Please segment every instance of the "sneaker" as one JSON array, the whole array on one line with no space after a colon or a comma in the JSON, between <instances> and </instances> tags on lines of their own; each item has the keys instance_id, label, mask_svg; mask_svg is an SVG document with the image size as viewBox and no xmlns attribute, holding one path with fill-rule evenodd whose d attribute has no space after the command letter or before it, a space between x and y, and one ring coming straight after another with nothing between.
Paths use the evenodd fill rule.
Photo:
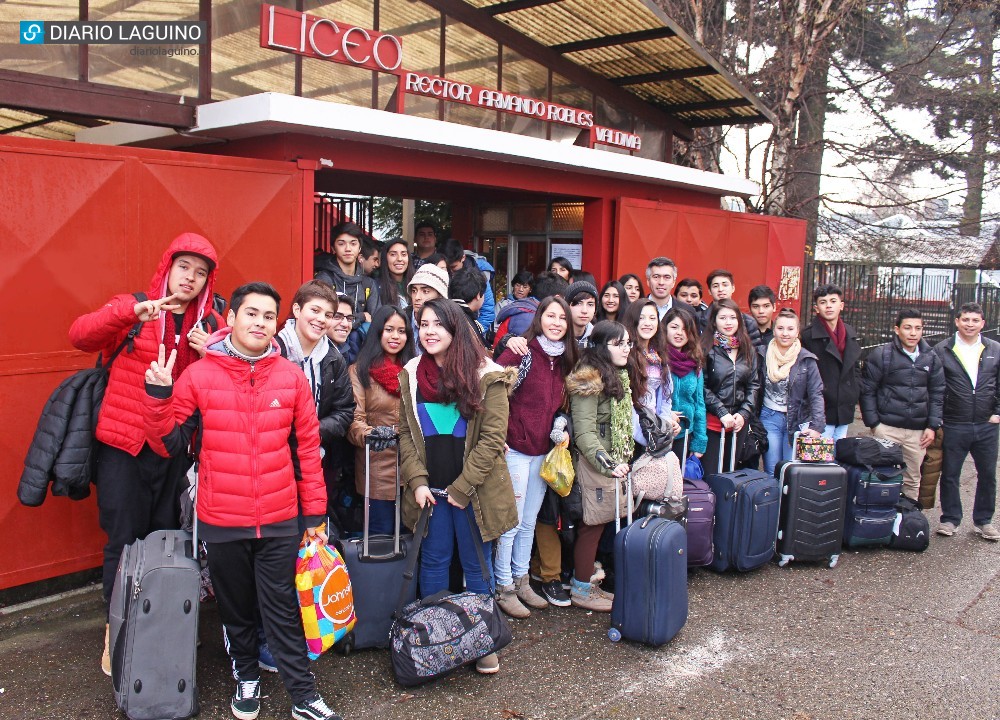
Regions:
<instances>
[{"instance_id":1,"label":"sneaker","mask_svg":"<svg viewBox=\"0 0 1000 720\"><path fill-rule=\"evenodd\" d=\"M109 625L106 623L106 628L103 653L101 660L101 668L104 674L110 677L112 674L109 647Z\"/></svg>"},{"instance_id":2,"label":"sneaker","mask_svg":"<svg viewBox=\"0 0 1000 720\"><path fill-rule=\"evenodd\" d=\"M950 537L954 535L956 528L955 524L948 522L941 522L937 530L937 534L948 537Z\"/></svg>"},{"instance_id":3,"label":"sneaker","mask_svg":"<svg viewBox=\"0 0 1000 720\"><path fill-rule=\"evenodd\" d=\"M231 709L233 716L239 720L255 720L258 716L261 704L260 699L260 684L258 679L248 681L238 681L236 691L231 700Z\"/></svg>"},{"instance_id":4,"label":"sneaker","mask_svg":"<svg viewBox=\"0 0 1000 720\"><path fill-rule=\"evenodd\" d=\"M995 541L1000 541L1000 531L991 523L987 523L982 525L975 525L974 528L975 533L981 536L984 540Z\"/></svg>"},{"instance_id":5,"label":"sneaker","mask_svg":"<svg viewBox=\"0 0 1000 720\"><path fill-rule=\"evenodd\" d=\"M292 717L296 720L344 720L341 716L328 707L320 695L317 692L309 701L295 704L292 708Z\"/></svg>"},{"instance_id":6,"label":"sneaker","mask_svg":"<svg viewBox=\"0 0 1000 720\"><path fill-rule=\"evenodd\" d=\"M559 580L554 580L542 583L542 595L550 605L561 607L567 607L572 603L569 595Z\"/></svg>"},{"instance_id":7,"label":"sneaker","mask_svg":"<svg viewBox=\"0 0 1000 720\"><path fill-rule=\"evenodd\" d=\"M499 662L497 654L494 652L476 660L476 671L481 674L496 674L499 670Z\"/></svg>"},{"instance_id":8,"label":"sneaker","mask_svg":"<svg viewBox=\"0 0 1000 720\"><path fill-rule=\"evenodd\" d=\"M268 672L277 673L278 669L275 661L267 643L268 642L261 642L258 647L258 664L260 668Z\"/></svg>"},{"instance_id":9,"label":"sneaker","mask_svg":"<svg viewBox=\"0 0 1000 720\"><path fill-rule=\"evenodd\" d=\"M592 591L599 596L607 599L613 602L614 598L614 594L605 590L599 584L591 583Z\"/></svg>"},{"instance_id":10,"label":"sneaker","mask_svg":"<svg viewBox=\"0 0 1000 720\"><path fill-rule=\"evenodd\" d=\"M596 612L610 612L612 608L612 600L602 595L600 591L592 583L583 583L579 582L574 579L572 588L570 592L571 601L572 605L588 610Z\"/></svg>"},{"instance_id":11,"label":"sneaker","mask_svg":"<svg viewBox=\"0 0 1000 720\"><path fill-rule=\"evenodd\" d=\"M515 579L514 583L516 590L517 596L523 604L531 608L538 609L542 609L547 607L548 603L545 598L536 593L530 584L529 577L526 575Z\"/></svg>"},{"instance_id":12,"label":"sneaker","mask_svg":"<svg viewBox=\"0 0 1000 720\"><path fill-rule=\"evenodd\" d=\"M497 604L504 613L513 618L522 619L530 616L530 610L523 605L519 598L514 584L498 586Z\"/></svg>"}]
</instances>

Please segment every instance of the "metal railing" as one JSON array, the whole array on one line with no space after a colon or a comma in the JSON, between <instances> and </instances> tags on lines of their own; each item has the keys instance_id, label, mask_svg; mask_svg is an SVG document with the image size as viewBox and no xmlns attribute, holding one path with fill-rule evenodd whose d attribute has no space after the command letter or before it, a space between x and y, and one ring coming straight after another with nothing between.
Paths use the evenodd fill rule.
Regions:
<instances>
[{"instance_id":1,"label":"metal railing","mask_svg":"<svg viewBox=\"0 0 1000 720\"><path fill-rule=\"evenodd\" d=\"M314 198L314 251L332 252L330 232L338 223L350 221L358 224L366 234L371 235L374 222L374 198L368 197L338 196L321 193L315 193Z\"/></svg>"},{"instance_id":2,"label":"metal railing","mask_svg":"<svg viewBox=\"0 0 1000 720\"><path fill-rule=\"evenodd\" d=\"M929 268L921 266L817 261L805 265L802 289L802 318L810 318L813 314L812 289L820 285L835 284L844 291L845 306L843 319L854 327L865 352L892 339L896 315L901 308L910 307L920 310L923 318L924 338L933 345L955 331L954 312L965 302L975 301L983 306L986 322L984 334L994 338L1000 337L1000 287L980 282L962 282L958 281L960 268Z\"/></svg>"}]
</instances>

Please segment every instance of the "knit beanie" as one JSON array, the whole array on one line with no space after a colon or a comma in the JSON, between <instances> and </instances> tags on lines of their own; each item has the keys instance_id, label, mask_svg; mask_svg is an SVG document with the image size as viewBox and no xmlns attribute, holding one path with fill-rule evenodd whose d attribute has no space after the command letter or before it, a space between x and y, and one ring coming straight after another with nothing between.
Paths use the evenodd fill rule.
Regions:
<instances>
[{"instance_id":1,"label":"knit beanie","mask_svg":"<svg viewBox=\"0 0 1000 720\"><path fill-rule=\"evenodd\" d=\"M595 302L597 301L598 291L594 285L588 282L582 281L577 281L568 286L564 294L564 298L568 304L572 305L577 300L580 295L588 294L594 298Z\"/></svg>"},{"instance_id":2,"label":"knit beanie","mask_svg":"<svg viewBox=\"0 0 1000 720\"><path fill-rule=\"evenodd\" d=\"M449 278L447 271L435 265L424 264L417 269L407 286L407 291L415 284L425 285L432 288L438 292L442 298L448 298Z\"/></svg>"}]
</instances>

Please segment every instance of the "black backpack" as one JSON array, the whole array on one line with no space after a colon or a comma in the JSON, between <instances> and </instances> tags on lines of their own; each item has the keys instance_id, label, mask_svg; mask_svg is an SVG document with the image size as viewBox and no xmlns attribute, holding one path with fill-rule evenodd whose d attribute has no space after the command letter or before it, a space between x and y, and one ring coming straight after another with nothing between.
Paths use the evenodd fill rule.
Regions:
<instances>
[{"instance_id":1,"label":"black backpack","mask_svg":"<svg viewBox=\"0 0 1000 720\"><path fill-rule=\"evenodd\" d=\"M928 549L930 536L929 522L923 513L921 504L905 496L901 496L896 508L898 515L889 544L890 548L920 552Z\"/></svg>"}]
</instances>

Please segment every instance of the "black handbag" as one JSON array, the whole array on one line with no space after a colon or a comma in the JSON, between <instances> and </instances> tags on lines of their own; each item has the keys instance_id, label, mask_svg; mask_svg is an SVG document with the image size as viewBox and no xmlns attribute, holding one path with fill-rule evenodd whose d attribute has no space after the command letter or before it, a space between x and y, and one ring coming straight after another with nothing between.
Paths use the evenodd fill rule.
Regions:
<instances>
[{"instance_id":1,"label":"black handbag","mask_svg":"<svg viewBox=\"0 0 1000 720\"><path fill-rule=\"evenodd\" d=\"M738 462L745 465L764 455L768 449L769 445L766 429L758 417L753 416L745 427L745 431L740 434L740 440L738 444L737 458Z\"/></svg>"},{"instance_id":2,"label":"black handbag","mask_svg":"<svg viewBox=\"0 0 1000 720\"><path fill-rule=\"evenodd\" d=\"M466 592L454 594L446 590L403 606L415 576L420 546L433 508L429 502L422 511L414 532L414 540L390 634L390 654L393 672L398 683L405 687L411 687L443 677L457 669L503 648L512 641L512 634L493 594ZM475 544L484 582L491 586L490 575L480 542ZM474 538L479 534L466 509L466 514Z\"/></svg>"},{"instance_id":3,"label":"black handbag","mask_svg":"<svg viewBox=\"0 0 1000 720\"><path fill-rule=\"evenodd\" d=\"M837 440L835 446L835 455L836 463L862 466L883 467L890 466L903 467L903 458L902 447L894 442L884 439L866 436L853 436Z\"/></svg>"},{"instance_id":4,"label":"black handbag","mask_svg":"<svg viewBox=\"0 0 1000 720\"><path fill-rule=\"evenodd\" d=\"M901 496L899 501L896 505L897 517L889 543L890 548L920 552L928 549L930 533L929 522L923 513L921 504L905 496Z\"/></svg>"}]
</instances>

